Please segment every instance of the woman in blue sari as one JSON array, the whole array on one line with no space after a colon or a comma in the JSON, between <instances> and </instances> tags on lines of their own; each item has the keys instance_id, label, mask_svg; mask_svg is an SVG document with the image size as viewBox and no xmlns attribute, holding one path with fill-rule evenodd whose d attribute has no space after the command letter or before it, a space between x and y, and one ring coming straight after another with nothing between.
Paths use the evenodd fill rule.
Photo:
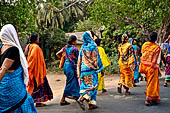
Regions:
<instances>
[{"instance_id":1,"label":"woman in blue sari","mask_svg":"<svg viewBox=\"0 0 170 113\"><path fill-rule=\"evenodd\" d=\"M63 67L64 73L66 76L66 85L65 87L63 96L60 102L60 105L69 105L70 103L65 100L66 97L69 98L77 100L78 99L80 95L79 93L80 89L78 81L77 73L76 72L78 56L79 52L77 48L73 45L75 45L77 40L76 36L72 35L73 36L70 36L68 43L68 45L67 45L60 50L56 55L60 58L61 58L61 54L63 54L64 52L65 58L64 65Z\"/></svg>"},{"instance_id":2,"label":"woman in blue sari","mask_svg":"<svg viewBox=\"0 0 170 113\"><path fill-rule=\"evenodd\" d=\"M36 109L34 105L34 102L31 96L27 93L26 88L26 86L28 83L29 78L28 73L28 67L27 62L19 42L19 39L16 31L13 25L9 24L6 24L1 30L0 36L2 43L2 44L0 47L0 73L0 113L37 113Z\"/></svg>"},{"instance_id":3,"label":"woman in blue sari","mask_svg":"<svg viewBox=\"0 0 170 113\"><path fill-rule=\"evenodd\" d=\"M135 66L134 76L134 86L136 86L135 82L136 84L137 82L138 84L140 75L139 70L139 57L138 59L139 48L136 44L136 40L131 38L130 37L129 41L132 45L133 49L133 52L135 60L134 62Z\"/></svg>"},{"instance_id":4,"label":"woman in blue sari","mask_svg":"<svg viewBox=\"0 0 170 113\"><path fill-rule=\"evenodd\" d=\"M135 62L134 60L135 65L135 69L134 76L134 86L136 86L135 83L138 83L139 81L140 74L139 71L139 60L138 55L139 57L138 53L139 55L139 48L136 43L136 42L135 38L132 43L132 45L134 52Z\"/></svg>"},{"instance_id":5,"label":"woman in blue sari","mask_svg":"<svg viewBox=\"0 0 170 113\"><path fill-rule=\"evenodd\" d=\"M100 57L97 47L97 46L94 41L93 41L91 37L92 37L91 32L85 32L83 35L83 44L80 51L79 56L78 63L78 67L77 72L78 70L78 76L79 76L81 81L80 92L80 97L78 102L80 106L84 111L85 109L85 104L84 106L83 102L85 99L88 103L88 108L89 110L97 108L96 103L96 97L98 85L98 73L102 71L103 70L103 66Z\"/></svg>"}]
</instances>

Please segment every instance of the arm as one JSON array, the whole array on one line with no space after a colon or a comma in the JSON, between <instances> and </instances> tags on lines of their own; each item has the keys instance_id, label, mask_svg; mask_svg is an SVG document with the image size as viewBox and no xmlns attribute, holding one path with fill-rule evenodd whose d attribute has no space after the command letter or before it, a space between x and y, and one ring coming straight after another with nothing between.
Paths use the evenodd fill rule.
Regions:
<instances>
[{"instance_id":1,"label":"arm","mask_svg":"<svg viewBox=\"0 0 170 113\"><path fill-rule=\"evenodd\" d=\"M62 49L56 53L56 56L61 59L62 56L60 55L63 53L63 49Z\"/></svg>"},{"instance_id":2,"label":"arm","mask_svg":"<svg viewBox=\"0 0 170 113\"><path fill-rule=\"evenodd\" d=\"M7 70L11 67L14 62L14 60L7 58L6 57L0 69L0 83L3 78Z\"/></svg>"},{"instance_id":3,"label":"arm","mask_svg":"<svg viewBox=\"0 0 170 113\"><path fill-rule=\"evenodd\" d=\"M77 65L77 74L79 78L81 74L81 69L82 57L82 48L79 53Z\"/></svg>"},{"instance_id":4,"label":"arm","mask_svg":"<svg viewBox=\"0 0 170 113\"><path fill-rule=\"evenodd\" d=\"M99 69L98 68L97 73L102 72L103 68L104 69L100 56L99 51L97 54L97 62Z\"/></svg>"},{"instance_id":5,"label":"arm","mask_svg":"<svg viewBox=\"0 0 170 113\"><path fill-rule=\"evenodd\" d=\"M28 52L30 44L29 43L26 47L24 52L25 56L28 56L28 54L29 50Z\"/></svg>"},{"instance_id":6,"label":"arm","mask_svg":"<svg viewBox=\"0 0 170 113\"><path fill-rule=\"evenodd\" d=\"M165 65L166 65L166 61L163 53L161 51L161 58L164 64Z\"/></svg>"},{"instance_id":7,"label":"arm","mask_svg":"<svg viewBox=\"0 0 170 113\"><path fill-rule=\"evenodd\" d=\"M77 74L79 78L81 74L81 64L82 60L79 56L77 66Z\"/></svg>"},{"instance_id":8,"label":"arm","mask_svg":"<svg viewBox=\"0 0 170 113\"><path fill-rule=\"evenodd\" d=\"M118 61L120 58L120 52L118 52Z\"/></svg>"},{"instance_id":9,"label":"arm","mask_svg":"<svg viewBox=\"0 0 170 113\"><path fill-rule=\"evenodd\" d=\"M102 77L101 75L102 78L104 75L104 68L101 72Z\"/></svg>"},{"instance_id":10,"label":"arm","mask_svg":"<svg viewBox=\"0 0 170 113\"><path fill-rule=\"evenodd\" d=\"M166 39L164 42L164 46L165 44L169 39Z\"/></svg>"},{"instance_id":11,"label":"arm","mask_svg":"<svg viewBox=\"0 0 170 113\"><path fill-rule=\"evenodd\" d=\"M138 53L137 49L136 51L135 49L135 55L137 62L138 67L139 66Z\"/></svg>"}]
</instances>

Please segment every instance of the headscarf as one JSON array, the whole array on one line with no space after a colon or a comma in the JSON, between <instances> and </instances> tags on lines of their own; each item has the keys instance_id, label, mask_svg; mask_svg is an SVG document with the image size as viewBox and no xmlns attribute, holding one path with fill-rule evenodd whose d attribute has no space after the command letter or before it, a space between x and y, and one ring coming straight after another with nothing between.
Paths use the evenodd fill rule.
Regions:
<instances>
[{"instance_id":1,"label":"headscarf","mask_svg":"<svg viewBox=\"0 0 170 113\"><path fill-rule=\"evenodd\" d=\"M9 24L8 24L4 26L3 26L0 33L0 37L2 41L2 44L6 44L17 47L19 49L20 59L21 64L24 71L24 82L27 86L29 80L28 67L28 65L24 54L19 42L19 39L16 31L13 25Z\"/></svg>"},{"instance_id":2,"label":"headscarf","mask_svg":"<svg viewBox=\"0 0 170 113\"><path fill-rule=\"evenodd\" d=\"M88 31L84 33L83 36L83 44L80 52L83 54L84 58L82 59L83 61L86 65L88 67L95 70L97 69L97 60L98 56L97 58L98 52L97 46L96 44L91 37L91 35L90 31Z\"/></svg>"},{"instance_id":3,"label":"headscarf","mask_svg":"<svg viewBox=\"0 0 170 113\"><path fill-rule=\"evenodd\" d=\"M121 40L122 38L122 42L119 46L118 48L120 55L120 59L118 60L122 62L119 62L119 65L124 64L132 65L131 64L133 65L134 59L133 52L133 48L131 44L126 42L129 41L128 38L127 34L123 34Z\"/></svg>"},{"instance_id":4,"label":"headscarf","mask_svg":"<svg viewBox=\"0 0 170 113\"><path fill-rule=\"evenodd\" d=\"M123 34L121 39L122 41L122 43L126 43L128 39L128 38L127 34Z\"/></svg>"},{"instance_id":5,"label":"headscarf","mask_svg":"<svg viewBox=\"0 0 170 113\"><path fill-rule=\"evenodd\" d=\"M92 32L88 31L84 33L83 36L83 43L82 47L85 48L87 47L88 49L90 47L91 48L90 51L95 48L97 48L97 46L93 39L92 40L91 36L92 38L91 33Z\"/></svg>"},{"instance_id":6,"label":"headscarf","mask_svg":"<svg viewBox=\"0 0 170 113\"><path fill-rule=\"evenodd\" d=\"M132 44L133 42L133 38L129 38L129 43Z\"/></svg>"}]
</instances>

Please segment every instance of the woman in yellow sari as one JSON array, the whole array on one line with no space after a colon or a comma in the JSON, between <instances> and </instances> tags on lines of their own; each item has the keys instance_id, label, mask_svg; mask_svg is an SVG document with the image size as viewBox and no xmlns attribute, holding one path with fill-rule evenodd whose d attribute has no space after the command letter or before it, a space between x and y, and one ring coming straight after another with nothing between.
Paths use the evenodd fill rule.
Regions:
<instances>
[{"instance_id":1,"label":"woman in yellow sari","mask_svg":"<svg viewBox=\"0 0 170 113\"><path fill-rule=\"evenodd\" d=\"M95 44L96 42L97 46L101 60L104 68L110 65L111 63L105 52L105 50L100 46L101 42L101 39L95 39ZM98 91L102 91L102 93L107 92L106 88L105 90L104 76L104 70L103 68L102 72L98 73Z\"/></svg>"},{"instance_id":2,"label":"woman in yellow sari","mask_svg":"<svg viewBox=\"0 0 170 113\"><path fill-rule=\"evenodd\" d=\"M143 44L141 52L142 52L141 61L140 68L139 66L139 71L140 73L144 73L146 75L147 83L147 90L145 91L146 97L145 104L148 106L155 104L160 101L159 92L160 88L159 81L159 75L160 73L159 68L160 58L162 57L165 64L165 60L163 56L162 54L161 56L161 49L159 45L155 43L157 39L157 34L156 32L152 32L150 35L150 41Z\"/></svg>"},{"instance_id":3,"label":"woman in yellow sari","mask_svg":"<svg viewBox=\"0 0 170 113\"><path fill-rule=\"evenodd\" d=\"M132 46L129 42L128 37L126 34L123 34L122 37L122 42L119 46L118 48L119 52L118 58L119 60L120 71L121 73L120 80L118 84L119 85L118 88L118 93L122 93L121 92L122 85L124 87L126 91L125 90L125 95L129 95L130 94L129 89L129 88L133 88L134 80L134 75L133 75L135 67L134 60L135 60L133 54L133 50Z\"/></svg>"}]
</instances>

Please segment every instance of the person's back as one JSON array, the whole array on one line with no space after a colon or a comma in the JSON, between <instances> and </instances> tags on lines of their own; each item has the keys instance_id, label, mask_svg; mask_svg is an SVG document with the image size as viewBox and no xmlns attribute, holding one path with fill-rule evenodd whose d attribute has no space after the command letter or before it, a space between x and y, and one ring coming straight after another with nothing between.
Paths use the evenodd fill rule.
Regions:
<instances>
[{"instance_id":1,"label":"person's back","mask_svg":"<svg viewBox=\"0 0 170 113\"><path fill-rule=\"evenodd\" d=\"M38 34L34 33L32 33L30 37L30 42L26 49L24 49L28 52L27 55L28 68L29 74L29 82L27 86L28 92L33 98L34 99L34 103L36 103L36 106L39 107L43 106L45 105L41 103L53 99L53 94L48 82L46 75L47 75L46 68L46 66L44 58L42 49L38 46L39 40Z\"/></svg>"},{"instance_id":2,"label":"person's back","mask_svg":"<svg viewBox=\"0 0 170 113\"><path fill-rule=\"evenodd\" d=\"M68 46L68 45L62 49L66 49L64 50L65 52L65 62L69 62L73 64L77 64L78 56L79 53L78 48L77 48L74 46Z\"/></svg>"},{"instance_id":3,"label":"person's back","mask_svg":"<svg viewBox=\"0 0 170 113\"><path fill-rule=\"evenodd\" d=\"M158 68L159 67L158 63L159 65L159 61L158 60L161 50L160 46L158 44L151 42L145 42L142 47L141 53L142 53L141 59L141 63L147 66L156 67Z\"/></svg>"},{"instance_id":4,"label":"person's back","mask_svg":"<svg viewBox=\"0 0 170 113\"><path fill-rule=\"evenodd\" d=\"M106 67L110 65L111 63L106 54L104 48L100 46L101 42L101 39L96 39L95 42L97 45L97 46L101 60L102 63L104 68ZM103 69L101 73L98 73L98 91L102 91L102 93L107 92L107 90L105 89L104 74L104 69Z\"/></svg>"},{"instance_id":5,"label":"person's back","mask_svg":"<svg viewBox=\"0 0 170 113\"><path fill-rule=\"evenodd\" d=\"M128 65L134 62L134 59L132 55L133 53L132 45L129 43L123 43L125 44L120 44L118 48L120 55L119 61L119 65Z\"/></svg>"},{"instance_id":6,"label":"person's back","mask_svg":"<svg viewBox=\"0 0 170 113\"><path fill-rule=\"evenodd\" d=\"M93 40L92 41L91 33L89 32L85 32L83 35L83 44L80 51L78 62L78 67L77 72L78 70L78 75L80 78L81 79L80 94L81 95L78 102L79 102L80 107L84 110L85 109L85 105L83 103L84 100L87 100L88 102L88 109L93 109L97 108L96 105L96 99L98 83L98 76L97 74L103 70L103 66L100 57L97 47L97 46Z\"/></svg>"},{"instance_id":7,"label":"person's back","mask_svg":"<svg viewBox=\"0 0 170 113\"><path fill-rule=\"evenodd\" d=\"M160 88L159 83L159 63L161 59L161 49L159 45L154 42L157 40L157 34L156 32L152 32L150 35L150 41L143 44L141 52L142 52L141 61L140 68L139 66L139 71L140 73L144 73L146 75L147 83L147 90L145 91L146 97L145 103L148 107L149 106L160 101L159 92Z\"/></svg>"},{"instance_id":8,"label":"person's back","mask_svg":"<svg viewBox=\"0 0 170 113\"><path fill-rule=\"evenodd\" d=\"M61 65L58 67L63 68L64 73L66 77L66 84L63 95L61 99L60 104L61 106L65 105L69 105L70 103L66 101L66 97L69 98L77 100L78 99L80 95L79 93L80 89L77 76L76 70L77 66L77 62L79 53L77 46L76 48L75 46L77 42L77 37L73 35L72 35L69 37L68 44L64 46L61 50L56 53L56 56L59 58L61 58L60 64L62 64L62 67Z\"/></svg>"}]
</instances>

